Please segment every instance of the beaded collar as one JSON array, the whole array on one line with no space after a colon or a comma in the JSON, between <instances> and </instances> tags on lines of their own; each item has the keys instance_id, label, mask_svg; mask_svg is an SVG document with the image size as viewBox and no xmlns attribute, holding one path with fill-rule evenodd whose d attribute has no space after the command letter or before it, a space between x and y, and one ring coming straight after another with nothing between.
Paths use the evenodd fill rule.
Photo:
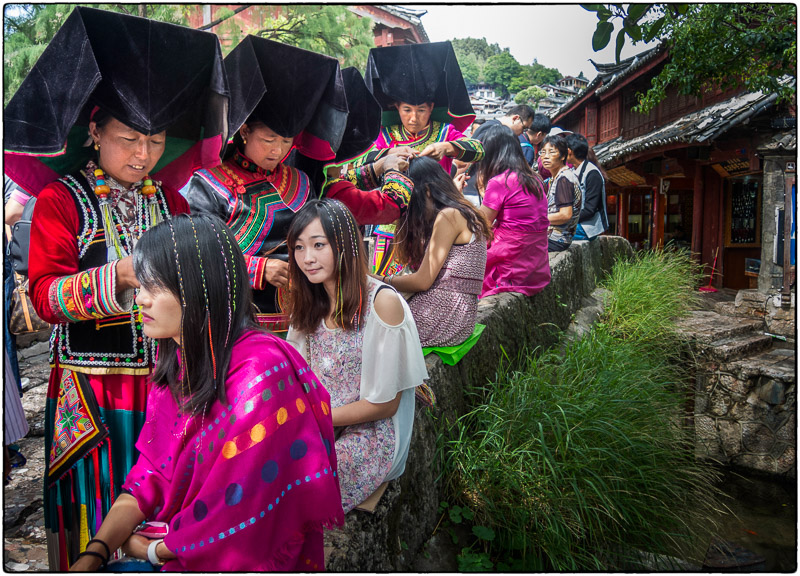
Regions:
<instances>
[{"instance_id":1,"label":"beaded collar","mask_svg":"<svg viewBox=\"0 0 800 576\"><path fill-rule=\"evenodd\" d=\"M265 170L257 165L256 163L244 155L241 151L237 149L233 157L233 161L241 168L246 171L266 177L270 176L273 171Z\"/></svg>"},{"instance_id":2,"label":"beaded collar","mask_svg":"<svg viewBox=\"0 0 800 576\"><path fill-rule=\"evenodd\" d=\"M433 128L433 121L430 121L427 127L422 131L412 136L405 128L401 123L399 127L401 129L399 130L401 137L405 140L418 140L427 138L430 134Z\"/></svg>"}]
</instances>

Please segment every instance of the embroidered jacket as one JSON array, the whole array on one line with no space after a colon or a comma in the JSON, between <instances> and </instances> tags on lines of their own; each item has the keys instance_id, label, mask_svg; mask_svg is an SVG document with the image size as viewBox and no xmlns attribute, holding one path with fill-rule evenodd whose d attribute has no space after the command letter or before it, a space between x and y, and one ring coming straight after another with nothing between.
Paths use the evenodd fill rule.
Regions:
<instances>
[{"instance_id":1,"label":"embroidered jacket","mask_svg":"<svg viewBox=\"0 0 800 576\"><path fill-rule=\"evenodd\" d=\"M276 313L282 310L279 290L264 280L264 272L268 258L288 259L288 250L285 243L289 227L295 214L306 202L312 193L312 186L307 175L295 168L280 164L271 173L264 170L238 151L232 157L215 168L196 172L184 193L194 213L210 213L222 219L233 232L245 257L257 307L264 313Z\"/></svg>"},{"instance_id":2,"label":"embroidered jacket","mask_svg":"<svg viewBox=\"0 0 800 576\"><path fill-rule=\"evenodd\" d=\"M63 178L49 185L39 194L34 211L31 235L29 272L32 302L38 314L45 320L55 325L50 338L50 362L79 372L97 374L147 374L152 368L154 344L143 334L141 316L130 292L121 303L116 297L116 268L119 260L108 261L106 242L99 202L83 172ZM163 220L179 212L188 212L188 206L180 195L159 189L155 197ZM128 255L133 250L132 239L126 235L117 207L110 211L118 230L121 244ZM140 235L148 226L148 211L142 204L137 211L133 234Z\"/></svg>"},{"instance_id":3,"label":"embroidered jacket","mask_svg":"<svg viewBox=\"0 0 800 576\"><path fill-rule=\"evenodd\" d=\"M413 187L412 181L404 174L395 170L388 170L380 179L375 173L371 164L348 170L344 176L330 182L325 189L325 196L339 200L349 208L359 225L390 224L403 215L407 209Z\"/></svg>"},{"instance_id":4,"label":"embroidered jacket","mask_svg":"<svg viewBox=\"0 0 800 576\"><path fill-rule=\"evenodd\" d=\"M379 135L375 143L375 148L360 160L359 165L374 162L387 154L390 148L401 146L409 146L418 151L422 151L428 145L440 142L449 142L453 144L458 152L455 158L465 162L476 162L482 159L484 155L483 145L479 141L468 138L450 124L432 120L430 124L422 133L412 137L401 124L382 127ZM453 158L445 157L439 163L449 173Z\"/></svg>"}]
</instances>

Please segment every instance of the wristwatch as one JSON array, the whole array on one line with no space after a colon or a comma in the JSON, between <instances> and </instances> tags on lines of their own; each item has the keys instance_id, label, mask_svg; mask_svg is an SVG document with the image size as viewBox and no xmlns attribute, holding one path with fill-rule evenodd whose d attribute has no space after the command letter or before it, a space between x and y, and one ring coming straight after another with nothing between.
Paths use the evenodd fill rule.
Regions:
<instances>
[{"instance_id":1,"label":"wristwatch","mask_svg":"<svg viewBox=\"0 0 800 576\"><path fill-rule=\"evenodd\" d=\"M158 545L164 540L162 539L151 541L147 549L147 556L148 560L153 566L158 567L164 565L164 560L160 559L157 554L156 549Z\"/></svg>"}]
</instances>

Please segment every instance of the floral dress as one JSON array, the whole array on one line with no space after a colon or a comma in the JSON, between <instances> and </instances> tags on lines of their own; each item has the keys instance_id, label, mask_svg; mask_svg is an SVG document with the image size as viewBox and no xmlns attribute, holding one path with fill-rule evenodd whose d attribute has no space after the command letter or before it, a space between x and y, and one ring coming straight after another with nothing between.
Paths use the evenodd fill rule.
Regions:
<instances>
[{"instance_id":1,"label":"floral dress","mask_svg":"<svg viewBox=\"0 0 800 576\"><path fill-rule=\"evenodd\" d=\"M391 401L404 390L397 413L392 417L336 429L336 451L343 510L347 513L362 502L384 482L397 477L404 471L413 424L414 396L413 389L428 377L416 326L407 304L400 298L404 311L404 320L397 326L386 325L374 312L374 299L380 287L392 289L374 279L368 279L368 292L365 326L359 330L330 329L322 322L315 332L307 335L290 328L287 340L297 348L330 394L332 407L337 408L364 398L376 404Z\"/></svg>"}]
</instances>

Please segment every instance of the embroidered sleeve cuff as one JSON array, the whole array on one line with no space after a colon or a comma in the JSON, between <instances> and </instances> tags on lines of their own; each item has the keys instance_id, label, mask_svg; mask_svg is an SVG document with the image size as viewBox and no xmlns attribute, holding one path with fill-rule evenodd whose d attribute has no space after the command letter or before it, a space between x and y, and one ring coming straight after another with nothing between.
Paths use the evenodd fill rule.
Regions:
<instances>
[{"instance_id":1,"label":"embroidered sleeve cuff","mask_svg":"<svg viewBox=\"0 0 800 576\"><path fill-rule=\"evenodd\" d=\"M130 311L133 301L133 290L126 291L121 302L117 300L115 293L116 287L116 269L117 261L108 264L72 275L60 278L51 284L49 294L50 306L54 314L67 322L74 322L109 317Z\"/></svg>"},{"instance_id":2,"label":"embroidered sleeve cuff","mask_svg":"<svg viewBox=\"0 0 800 576\"><path fill-rule=\"evenodd\" d=\"M466 162L477 162L484 158L484 150L483 145L480 141L468 138L463 138L449 142L455 147L456 154L453 158Z\"/></svg>"},{"instance_id":3,"label":"embroidered sleeve cuff","mask_svg":"<svg viewBox=\"0 0 800 576\"><path fill-rule=\"evenodd\" d=\"M384 183L381 189L383 193L395 202L398 206L402 215L407 208L413 188L413 184L412 180L402 173L395 170L390 170L384 174Z\"/></svg>"},{"instance_id":4,"label":"embroidered sleeve cuff","mask_svg":"<svg viewBox=\"0 0 800 576\"><path fill-rule=\"evenodd\" d=\"M245 259L247 264L248 273L252 286L254 290L261 290L265 289L267 283L264 277L265 270L268 259L263 257L245 255Z\"/></svg>"},{"instance_id":5,"label":"embroidered sleeve cuff","mask_svg":"<svg viewBox=\"0 0 800 576\"><path fill-rule=\"evenodd\" d=\"M366 165L351 169L347 171L345 178L361 190L367 191L376 189L380 186L378 177L376 175L372 163Z\"/></svg>"}]
</instances>

